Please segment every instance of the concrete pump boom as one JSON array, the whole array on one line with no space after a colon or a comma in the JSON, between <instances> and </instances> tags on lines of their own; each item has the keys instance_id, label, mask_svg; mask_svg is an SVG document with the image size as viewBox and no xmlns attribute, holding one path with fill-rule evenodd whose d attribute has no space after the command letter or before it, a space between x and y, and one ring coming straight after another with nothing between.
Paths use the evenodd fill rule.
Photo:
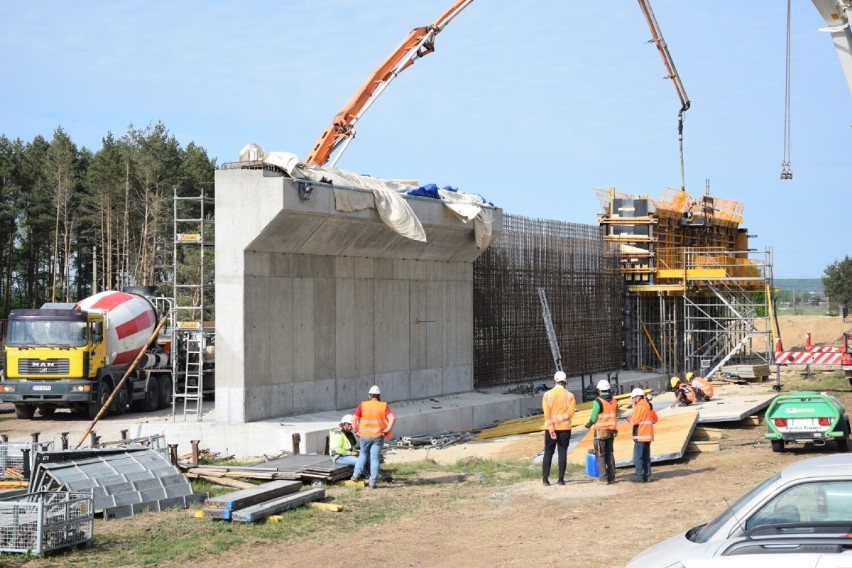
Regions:
<instances>
[{"instance_id":1,"label":"concrete pump boom","mask_svg":"<svg viewBox=\"0 0 852 568\"><path fill-rule=\"evenodd\" d=\"M418 59L434 51L434 40L437 34L456 16L474 0L458 0L430 25L413 29L399 45L372 73L361 85L342 109L334 118L332 125L326 128L318 138L306 159L306 163L322 166L328 161L333 151L339 150L330 165L334 166L355 135L354 125L395 77Z\"/></svg>"},{"instance_id":2,"label":"concrete pump boom","mask_svg":"<svg viewBox=\"0 0 852 568\"><path fill-rule=\"evenodd\" d=\"M685 111L689 109L691 104L664 39L648 0L638 0L640 6L650 29L652 36L651 42L655 44L661 56L667 72L666 79L670 78L681 103L681 108L678 114L678 136L680 156L681 190L685 190L685 180L683 146L683 120Z\"/></svg>"}]
</instances>

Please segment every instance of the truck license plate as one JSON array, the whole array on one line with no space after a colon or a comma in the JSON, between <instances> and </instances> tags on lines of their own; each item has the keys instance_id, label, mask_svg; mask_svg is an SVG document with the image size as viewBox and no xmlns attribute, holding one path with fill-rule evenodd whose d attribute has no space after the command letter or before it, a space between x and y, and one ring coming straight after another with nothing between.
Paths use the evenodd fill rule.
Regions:
<instances>
[{"instance_id":1,"label":"truck license plate","mask_svg":"<svg viewBox=\"0 0 852 568\"><path fill-rule=\"evenodd\" d=\"M52 390L52 386L50 385L34 385L32 388L33 391L50 391Z\"/></svg>"}]
</instances>

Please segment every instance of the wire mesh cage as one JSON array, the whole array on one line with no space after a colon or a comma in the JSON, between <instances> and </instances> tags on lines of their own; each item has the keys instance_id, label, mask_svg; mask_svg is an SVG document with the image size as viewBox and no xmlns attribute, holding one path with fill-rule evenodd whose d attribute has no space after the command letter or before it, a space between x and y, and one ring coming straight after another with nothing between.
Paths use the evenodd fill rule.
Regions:
<instances>
[{"instance_id":1,"label":"wire mesh cage","mask_svg":"<svg viewBox=\"0 0 852 568\"><path fill-rule=\"evenodd\" d=\"M91 493L80 492L44 491L0 499L0 553L19 553L42 554L66 547L90 544L93 538L94 522L94 507Z\"/></svg>"}]
</instances>

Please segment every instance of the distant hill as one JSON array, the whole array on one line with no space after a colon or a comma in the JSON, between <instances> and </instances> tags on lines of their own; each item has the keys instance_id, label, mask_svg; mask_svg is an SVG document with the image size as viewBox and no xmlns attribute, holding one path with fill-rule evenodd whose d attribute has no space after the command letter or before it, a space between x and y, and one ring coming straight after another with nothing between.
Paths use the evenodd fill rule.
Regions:
<instances>
[{"instance_id":1,"label":"distant hill","mask_svg":"<svg viewBox=\"0 0 852 568\"><path fill-rule=\"evenodd\" d=\"M821 294L824 292L822 280L821 278L812 278L810 279L775 279L773 283L776 288L787 291L794 291L798 293L804 293L813 292Z\"/></svg>"}]
</instances>

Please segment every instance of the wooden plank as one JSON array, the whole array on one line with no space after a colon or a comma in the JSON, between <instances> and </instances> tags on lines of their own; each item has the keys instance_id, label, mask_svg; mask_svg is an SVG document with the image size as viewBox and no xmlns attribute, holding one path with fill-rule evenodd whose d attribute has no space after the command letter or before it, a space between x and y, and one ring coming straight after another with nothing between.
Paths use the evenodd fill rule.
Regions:
<instances>
[{"instance_id":1,"label":"wooden plank","mask_svg":"<svg viewBox=\"0 0 852 568\"><path fill-rule=\"evenodd\" d=\"M692 439L693 441L698 440L719 440L723 438L723 431L718 429L708 428L699 426L695 428Z\"/></svg>"},{"instance_id":2,"label":"wooden plank","mask_svg":"<svg viewBox=\"0 0 852 568\"><path fill-rule=\"evenodd\" d=\"M249 489L259 486L256 484L247 482L236 479L232 479L225 477L218 477L195 474L187 474L187 478L194 478L214 483L219 485L241 489Z\"/></svg>"},{"instance_id":3,"label":"wooden plank","mask_svg":"<svg viewBox=\"0 0 852 568\"><path fill-rule=\"evenodd\" d=\"M230 511L241 509L298 491L303 484L298 481L291 481L279 480L262 484L249 489L244 489L216 497L210 498L205 501L205 509L222 509Z\"/></svg>"},{"instance_id":4,"label":"wooden plank","mask_svg":"<svg viewBox=\"0 0 852 568\"><path fill-rule=\"evenodd\" d=\"M659 417L659 421L655 425L655 440L651 444L651 462L657 462L673 460L683 457L698 420L698 412L692 412ZM614 445L614 454L617 467L631 467L633 451L632 426L626 422L621 422L617 425L618 433ZM576 465L585 466L585 456L593 446L593 431L589 431L570 451L568 458L569 462Z\"/></svg>"},{"instance_id":5,"label":"wooden plank","mask_svg":"<svg viewBox=\"0 0 852 568\"><path fill-rule=\"evenodd\" d=\"M687 448L687 452L692 453L715 452L720 451L720 446L718 441L699 441L693 440L688 443Z\"/></svg>"},{"instance_id":6,"label":"wooden plank","mask_svg":"<svg viewBox=\"0 0 852 568\"><path fill-rule=\"evenodd\" d=\"M247 522L251 522L259 520L271 515L295 508L310 502L320 500L325 497L325 489L321 488L314 488L284 496L273 500L260 503L252 506L230 512L232 521Z\"/></svg>"}]
</instances>

